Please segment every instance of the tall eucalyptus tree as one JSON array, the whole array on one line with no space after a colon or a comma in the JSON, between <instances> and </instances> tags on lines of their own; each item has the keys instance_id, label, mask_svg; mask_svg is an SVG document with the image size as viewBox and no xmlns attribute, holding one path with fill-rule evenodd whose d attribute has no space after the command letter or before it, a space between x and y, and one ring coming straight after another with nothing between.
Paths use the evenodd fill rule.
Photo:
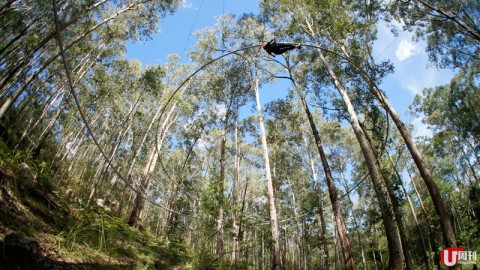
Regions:
<instances>
[{"instance_id":1,"label":"tall eucalyptus tree","mask_svg":"<svg viewBox=\"0 0 480 270\"><path fill-rule=\"evenodd\" d=\"M205 74L202 78L207 81L204 98L212 99L217 104L219 111L217 116L220 120L222 129L220 143L218 192L217 197L218 198L219 210L217 220L217 244L216 253L219 258L224 257L224 214L225 200L224 196L226 181L227 153L227 136L231 129L232 121L238 117L238 109L243 106L251 96L249 92L251 88L251 83L247 69L246 60L235 56L228 59L224 58L217 61L205 68ZM204 30L204 33L199 32L195 34L200 38L194 51L190 54L195 60L200 65L212 58L212 53L221 53L226 51L235 44L237 37L232 36L228 31L231 25L226 25L231 18L229 15L220 18L216 25L217 28Z\"/></svg>"},{"instance_id":2,"label":"tall eucalyptus tree","mask_svg":"<svg viewBox=\"0 0 480 270\"><path fill-rule=\"evenodd\" d=\"M299 37L310 41L317 47L328 47L332 49L342 45L338 44L349 40L355 41L354 37L360 26L355 24L354 18L348 15L347 10L352 7L340 1L316 1L314 6L309 2L296 3L293 5L284 1L265 1L265 7L267 11L277 13L290 19L288 24L290 33L295 37ZM341 97L348 113L348 118L359 143L366 162L380 208L386 235L388 240L389 250L389 269L402 269L404 260L401 244L390 203L386 197L382 181L382 177L377 166L375 157L371 150L366 137L360 125L358 115L353 105L349 94L347 91L350 87L348 83L348 78L343 77L340 69L342 66L338 59L331 59L327 53L321 49L317 49L316 55L320 60L333 85ZM280 28L279 32L283 31L284 28Z\"/></svg>"}]
</instances>

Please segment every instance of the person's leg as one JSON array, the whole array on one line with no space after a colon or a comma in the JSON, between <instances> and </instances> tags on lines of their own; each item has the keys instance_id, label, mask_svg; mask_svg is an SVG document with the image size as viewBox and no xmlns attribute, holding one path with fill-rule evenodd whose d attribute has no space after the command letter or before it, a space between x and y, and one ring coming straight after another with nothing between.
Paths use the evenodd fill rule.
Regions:
<instances>
[{"instance_id":1,"label":"person's leg","mask_svg":"<svg viewBox=\"0 0 480 270\"><path fill-rule=\"evenodd\" d=\"M284 52L295 49L296 47L295 45L287 44L283 44L278 46L278 50L279 54L283 54Z\"/></svg>"}]
</instances>

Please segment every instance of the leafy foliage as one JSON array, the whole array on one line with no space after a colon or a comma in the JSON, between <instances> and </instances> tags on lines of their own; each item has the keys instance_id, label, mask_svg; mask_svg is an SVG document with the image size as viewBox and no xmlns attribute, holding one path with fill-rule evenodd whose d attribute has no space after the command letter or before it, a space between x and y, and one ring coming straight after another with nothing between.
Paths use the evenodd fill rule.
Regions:
<instances>
[{"instance_id":1,"label":"leafy foliage","mask_svg":"<svg viewBox=\"0 0 480 270\"><path fill-rule=\"evenodd\" d=\"M415 31L418 38L426 40L430 61L440 67L453 67L458 73L449 84L426 89L414 101L411 107L433 131L433 137L417 138L416 144L448 208L458 245L472 250L480 245L479 153L480 131L478 1L308 1L266 0L261 2L261 15L221 15L213 26L196 33L197 43L188 52L189 62L183 64L179 55L170 55L165 63L144 66L137 60L126 60L123 54L128 41L148 40L157 30L159 20L180 5L180 1L168 0L69 1L58 2L61 30L76 92L93 134L87 132L67 87L64 67L59 59L51 1L7 1L0 6L0 169L0 211L11 218L0 222L1 235L11 227L36 237L45 233L54 239L57 250L83 259L124 258L138 269L266 269L270 263L271 248L275 243L270 217L272 201L278 214L279 241L284 269L323 269L344 264L324 171L304 108L311 108L311 119L318 127L337 193L356 267L386 269L392 255L379 206L381 199L393 202L397 215L390 218L405 226L405 240L411 247L413 269L441 264L436 257L445 245L434 201L408 151L397 127L411 130L411 126L394 120L385 105L386 96L380 87L387 76L395 75L394 64L388 60L377 60L372 53L380 20L401 21L405 29ZM281 41L312 44L272 58L261 49L261 44L274 37ZM376 163L367 163L350 127L352 110L356 114ZM283 97L268 102L258 116L253 116L255 79L259 78L259 89ZM30 168L34 184L15 181L15 167L23 162ZM390 187L390 197L374 190L370 175L372 168L381 172L381 189ZM272 174L273 193L268 200L265 185L266 173ZM259 137L259 122L264 117L266 130L266 146ZM267 173L262 146L267 149L271 169ZM220 241L224 244L224 255L217 252ZM340 86L345 89L345 97L335 90Z\"/></svg>"}]
</instances>

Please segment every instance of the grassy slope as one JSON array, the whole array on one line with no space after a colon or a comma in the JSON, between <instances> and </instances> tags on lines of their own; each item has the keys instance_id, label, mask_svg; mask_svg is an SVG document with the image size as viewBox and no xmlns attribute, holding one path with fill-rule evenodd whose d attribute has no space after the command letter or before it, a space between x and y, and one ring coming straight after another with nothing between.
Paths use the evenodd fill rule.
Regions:
<instances>
[{"instance_id":1,"label":"grassy slope","mask_svg":"<svg viewBox=\"0 0 480 270\"><path fill-rule=\"evenodd\" d=\"M167 245L159 238L155 237L147 232L142 232L127 225L123 219L113 216L101 209L93 207L85 209L76 204L68 202L63 192L53 185L45 175L32 169L37 176L35 187L28 187L15 172L15 165L6 161L5 152L2 152L0 173L0 239L7 238L0 245L4 247L3 253L0 257L0 268L5 267L13 269L41 269L45 268L58 269L183 269L189 253L185 245L171 242ZM31 164L30 168L36 168L35 164Z\"/></svg>"}]
</instances>

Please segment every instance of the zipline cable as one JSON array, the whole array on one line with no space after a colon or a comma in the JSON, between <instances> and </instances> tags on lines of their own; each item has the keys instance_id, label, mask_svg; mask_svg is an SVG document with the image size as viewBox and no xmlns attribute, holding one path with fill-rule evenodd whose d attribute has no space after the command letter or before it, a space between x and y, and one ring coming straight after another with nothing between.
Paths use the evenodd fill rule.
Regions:
<instances>
[{"instance_id":1,"label":"zipline cable","mask_svg":"<svg viewBox=\"0 0 480 270\"><path fill-rule=\"evenodd\" d=\"M194 19L194 21L191 28L185 44L184 48L182 52L182 58L184 54L188 45L188 43L192 34L196 23L200 12L203 5L204 0L202 0L200 4L200 6Z\"/></svg>"},{"instance_id":2,"label":"zipline cable","mask_svg":"<svg viewBox=\"0 0 480 270\"><path fill-rule=\"evenodd\" d=\"M132 185L119 171L115 165L110 160L96 138L84 113L80 104L78 97L75 92L69 68L66 59L63 43L63 39L60 30L56 0L52 0L54 12L54 16L57 39L62 60L65 70L67 78L69 89L74 99L77 109L88 132L97 148L105 160L113 170L125 184L128 187L133 191L140 195L147 201L161 208L170 212L186 216L190 216L189 215L169 208L154 201L146 196L146 194ZM261 47L263 44L244 47L227 53L226 53L211 60L196 70L174 90L172 94L162 109L159 119L161 119L167 107L177 93L189 80L206 67L220 59L232 54L235 54L241 51L249 49ZM319 49L333 54L345 60L361 73L362 77L368 78L369 83L372 81L370 77L360 70L356 65L352 64L351 60L340 54L334 51L317 46L300 43L301 44L295 43L299 45ZM160 128L160 121L158 121L158 125L156 139L156 143L157 153L160 153L160 149L158 141ZM347 192L347 194L354 190L362 182L366 179L366 175L362 180L357 183L354 187ZM187 45L199 13L198 11L189 36L187 40ZM383 94L380 93L379 97L383 100ZM200 8L203 4L203 0L202 0Z\"/></svg>"},{"instance_id":3,"label":"zipline cable","mask_svg":"<svg viewBox=\"0 0 480 270\"><path fill-rule=\"evenodd\" d=\"M160 132L160 120L163 116L167 108L167 107L173 99L174 97L185 84L192 78L206 67L219 60L229 55L242 51L249 49L256 48L263 46L262 44L258 45L254 45L241 48L227 53L219 56L209 61L196 70L190 75L174 90L165 104L164 104L160 114L159 119L157 126L156 141L157 152L160 153L159 140L158 140Z\"/></svg>"},{"instance_id":4,"label":"zipline cable","mask_svg":"<svg viewBox=\"0 0 480 270\"><path fill-rule=\"evenodd\" d=\"M197 69L180 84L173 92L163 107L159 118L157 131L156 142L157 152L160 153L160 149L158 141L160 130L160 120L165 112L167 107L174 97L183 86L192 78L201 71L208 66L221 59L229 55L234 54L238 55L238 52L243 51L249 49L262 47L264 44L258 44L241 48L236 50L230 51L211 60ZM360 74L369 84L373 84L373 81L369 75L367 74L355 64L347 57L335 51L318 46L302 43L292 43L300 46L313 48L321 50L332 54L336 56L341 58L349 63L353 68L357 70ZM363 178L356 183L352 188L345 192L346 193L338 198L342 199L352 192L366 179L369 174L365 174ZM380 92L378 96L381 102L385 103L384 95ZM162 163L161 159L160 157L159 162ZM377 159L381 156L379 155ZM384 148L382 152L385 150Z\"/></svg>"}]
</instances>

